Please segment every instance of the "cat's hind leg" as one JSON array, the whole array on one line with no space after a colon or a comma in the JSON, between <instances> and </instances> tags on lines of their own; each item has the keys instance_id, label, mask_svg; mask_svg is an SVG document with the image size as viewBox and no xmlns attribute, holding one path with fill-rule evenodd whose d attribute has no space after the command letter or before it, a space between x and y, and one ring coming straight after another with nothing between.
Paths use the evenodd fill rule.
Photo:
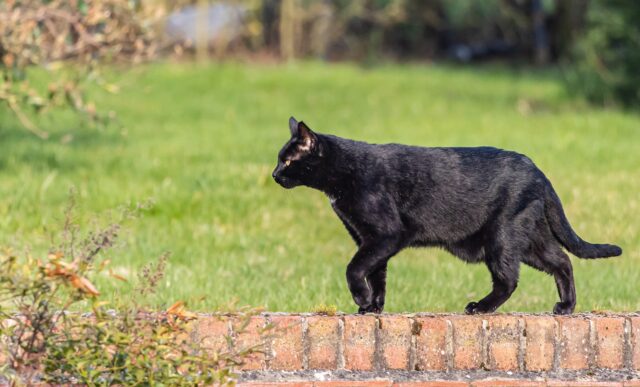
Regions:
<instances>
[{"instance_id":1,"label":"cat's hind leg","mask_svg":"<svg viewBox=\"0 0 640 387\"><path fill-rule=\"evenodd\" d=\"M546 249L542 257L543 264L546 266L547 270L553 274L557 287L560 299L560 302L556 303L553 309L553 314L571 314L575 310L576 300L576 294L572 266L569 256L563 251L561 247L556 244L552 247Z\"/></svg>"},{"instance_id":2,"label":"cat's hind leg","mask_svg":"<svg viewBox=\"0 0 640 387\"><path fill-rule=\"evenodd\" d=\"M572 270L571 262L567 260L567 265L559 269L554 275L560 298L560 302L556 303L553 310L553 314L570 314L574 312L576 303L576 297L574 280Z\"/></svg>"},{"instance_id":3,"label":"cat's hind leg","mask_svg":"<svg viewBox=\"0 0 640 387\"><path fill-rule=\"evenodd\" d=\"M560 302L556 303L553 309L554 314L569 314L573 313L576 303L576 296L572 265L569 257L564 251L553 235L550 230L535 244L535 253L525 257L523 262L537 269L554 276L558 292L560 298Z\"/></svg>"}]
</instances>

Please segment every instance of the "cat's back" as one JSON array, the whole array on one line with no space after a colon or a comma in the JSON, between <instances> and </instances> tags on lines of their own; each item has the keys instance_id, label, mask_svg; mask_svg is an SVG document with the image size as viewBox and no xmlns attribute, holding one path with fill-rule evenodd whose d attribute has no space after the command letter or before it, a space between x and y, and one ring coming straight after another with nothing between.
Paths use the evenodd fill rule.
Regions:
<instances>
[{"instance_id":1,"label":"cat's back","mask_svg":"<svg viewBox=\"0 0 640 387\"><path fill-rule=\"evenodd\" d=\"M375 144L332 136L327 136L341 148L341 152L347 152L368 166L370 172L381 168L392 175L410 176L416 174L427 173L433 177L440 176L444 178L448 176L457 175L461 177L476 178L519 176L539 177L543 174L536 166L529 157L517 152L489 146L469 147L427 147L395 143Z\"/></svg>"},{"instance_id":2,"label":"cat's back","mask_svg":"<svg viewBox=\"0 0 640 387\"><path fill-rule=\"evenodd\" d=\"M373 152L385 157L394 167L408 169L418 168L441 169L448 172L457 171L464 173L483 171L487 173L496 172L507 172L534 173L539 171L530 158L517 152L488 146L472 147L422 147L392 143L375 146Z\"/></svg>"}]
</instances>

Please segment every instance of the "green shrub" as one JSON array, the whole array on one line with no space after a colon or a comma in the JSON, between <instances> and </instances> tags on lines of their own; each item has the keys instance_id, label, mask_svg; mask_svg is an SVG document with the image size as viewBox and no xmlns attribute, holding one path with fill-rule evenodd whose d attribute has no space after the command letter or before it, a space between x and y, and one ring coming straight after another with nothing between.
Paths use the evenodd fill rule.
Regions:
<instances>
[{"instance_id":1,"label":"green shrub","mask_svg":"<svg viewBox=\"0 0 640 387\"><path fill-rule=\"evenodd\" d=\"M640 100L640 32L640 2L629 0L604 0L590 3L588 18L587 32L575 49L574 60L567 74L568 85L571 91L584 96L590 101L598 104L607 105L639 106Z\"/></svg>"},{"instance_id":2,"label":"green shrub","mask_svg":"<svg viewBox=\"0 0 640 387\"><path fill-rule=\"evenodd\" d=\"M179 301L162 311L147 308L146 302L163 278L167 255L143 268L126 301L111 303L100 300L100 293L92 281L96 276L107 273L120 280L126 280L108 271L109 261L102 258L102 252L113 245L120 231L119 224L111 224L82 238L78 237L78 227L73 225L71 207L66 216L63 243L43 260L27 255L20 257L10 251L0 254L0 365L0 382L9 381L13 384L27 384L45 382L54 385L64 384L99 385L187 385L235 384L233 369L252 353L260 350L260 346L213 353L199 343L189 340L190 322L196 315L187 311L183 302ZM240 333L253 312L249 310L242 314L238 324Z\"/></svg>"}]
</instances>

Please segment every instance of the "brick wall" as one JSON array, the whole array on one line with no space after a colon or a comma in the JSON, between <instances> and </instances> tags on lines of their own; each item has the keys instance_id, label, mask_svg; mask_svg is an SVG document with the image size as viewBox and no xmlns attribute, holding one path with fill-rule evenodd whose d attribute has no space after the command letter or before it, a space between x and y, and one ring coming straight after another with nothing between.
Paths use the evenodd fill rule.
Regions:
<instances>
[{"instance_id":1,"label":"brick wall","mask_svg":"<svg viewBox=\"0 0 640 387\"><path fill-rule=\"evenodd\" d=\"M449 315L345 315L333 316L264 314L252 317L246 331L238 335L235 328L237 319L232 316L202 316L196 321L193 338L214 349L224 349L229 344L224 336L232 336L234 345L246 347L265 342L265 352L255 354L242 366L242 370L292 371L311 370L388 371L454 371L477 370L509 372L568 372L606 370L624 370L634 372L640 369L640 314L586 314L563 317L547 315L504 314L477 316ZM272 324L275 328L266 336L262 330Z\"/></svg>"}]
</instances>

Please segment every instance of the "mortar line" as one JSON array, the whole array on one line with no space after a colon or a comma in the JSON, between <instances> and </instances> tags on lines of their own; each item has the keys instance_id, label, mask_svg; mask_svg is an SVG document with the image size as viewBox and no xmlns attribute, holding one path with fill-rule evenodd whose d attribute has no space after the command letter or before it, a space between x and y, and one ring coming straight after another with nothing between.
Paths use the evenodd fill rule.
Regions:
<instances>
[{"instance_id":1,"label":"mortar line","mask_svg":"<svg viewBox=\"0 0 640 387\"><path fill-rule=\"evenodd\" d=\"M264 346L264 365L263 369L268 369L268 354L270 351L270 340L268 337L264 339L264 334L265 330L269 325L269 323L268 316L262 316L263 318L263 322L259 336L261 343L263 340Z\"/></svg>"},{"instance_id":2,"label":"mortar line","mask_svg":"<svg viewBox=\"0 0 640 387\"><path fill-rule=\"evenodd\" d=\"M560 323L559 323L558 319L554 317L553 319L554 323L553 347L554 352L553 353L553 358L552 371L556 371L560 369L560 351L563 349L559 347L563 346L562 345L560 337L561 333Z\"/></svg>"},{"instance_id":3,"label":"mortar line","mask_svg":"<svg viewBox=\"0 0 640 387\"><path fill-rule=\"evenodd\" d=\"M417 359L417 351L416 346L417 338L417 334L413 333L416 332L418 322L415 319L415 317L409 317L411 322L410 331L411 337L409 345L409 366L408 368L410 372L416 369Z\"/></svg>"},{"instance_id":4,"label":"mortar line","mask_svg":"<svg viewBox=\"0 0 640 387\"><path fill-rule=\"evenodd\" d=\"M489 343L489 339L487 329L488 331L488 320L482 318L481 331L482 329L481 336L481 361L480 368L487 370L491 369L490 368L489 349L488 350Z\"/></svg>"},{"instance_id":5,"label":"mortar line","mask_svg":"<svg viewBox=\"0 0 640 387\"><path fill-rule=\"evenodd\" d=\"M595 326L595 321L591 318L588 319L589 325L588 362L589 369L597 368L597 363L599 356L599 347L597 344L597 330Z\"/></svg>"},{"instance_id":6,"label":"mortar line","mask_svg":"<svg viewBox=\"0 0 640 387\"><path fill-rule=\"evenodd\" d=\"M375 315L374 334L374 361L373 368L376 370L384 370L386 367L382 354L381 331L380 333L381 327L381 322L379 316Z\"/></svg>"},{"instance_id":7,"label":"mortar line","mask_svg":"<svg viewBox=\"0 0 640 387\"><path fill-rule=\"evenodd\" d=\"M346 363L344 352L344 316L338 316L338 332L337 355L337 369L345 369Z\"/></svg>"},{"instance_id":8,"label":"mortar line","mask_svg":"<svg viewBox=\"0 0 640 387\"><path fill-rule=\"evenodd\" d=\"M454 362L453 340L454 330L453 325L450 319L445 319L446 323L445 346L446 355L445 356L446 367L448 371L452 371L455 365Z\"/></svg>"},{"instance_id":9,"label":"mortar line","mask_svg":"<svg viewBox=\"0 0 640 387\"><path fill-rule=\"evenodd\" d=\"M274 356L273 351L273 333L270 333L265 341L265 367L267 370L271 370L271 363ZM268 328L273 326L271 316L267 314L264 316L265 320L265 324Z\"/></svg>"},{"instance_id":10,"label":"mortar line","mask_svg":"<svg viewBox=\"0 0 640 387\"><path fill-rule=\"evenodd\" d=\"M525 371L525 358L526 348L525 325L525 320L522 318L518 318L518 336L519 342L517 363L518 361L518 368L521 372Z\"/></svg>"},{"instance_id":11,"label":"mortar line","mask_svg":"<svg viewBox=\"0 0 640 387\"><path fill-rule=\"evenodd\" d=\"M623 367L629 370L633 370L633 352L632 331L631 333L632 326L631 321L629 317L624 317L623 334Z\"/></svg>"},{"instance_id":12,"label":"mortar line","mask_svg":"<svg viewBox=\"0 0 640 387\"><path fill-rule=\"evenodd\" d=\"M303 346L302 357L302 366L303 370L309 370L309 358L310 346L311 344L309 340L308 333L308 322L306 316L300 316L301 320L302 342Z\"/></svg>"}]
</instances>

